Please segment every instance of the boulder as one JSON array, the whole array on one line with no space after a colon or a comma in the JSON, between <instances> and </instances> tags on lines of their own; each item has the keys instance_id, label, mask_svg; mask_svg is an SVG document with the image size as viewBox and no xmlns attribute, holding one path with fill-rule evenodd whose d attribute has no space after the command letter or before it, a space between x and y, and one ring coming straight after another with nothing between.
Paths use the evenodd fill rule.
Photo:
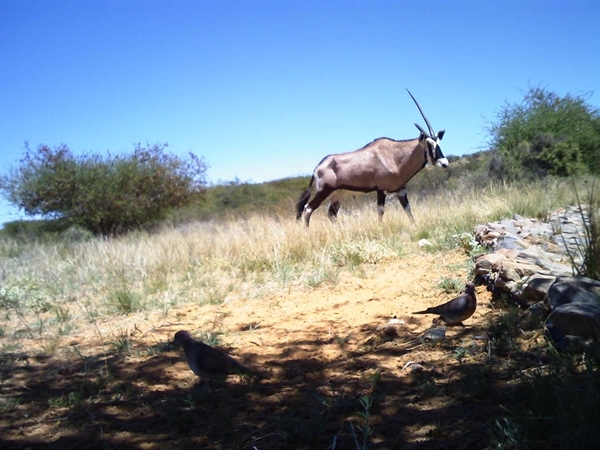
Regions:
<instances>
[{"instance_id":1,"label":"boulder","mask_svg":"<svg viewBox=\"0 0 600 450\"><path fill-rule=\"evenodd\" d=\"M563 336L579 336L586 339L600 340L600 304L588 303L570 303L558 306L551 313L546 322L546 327L557 329Z\"/></svg>"},{"instance_id":2,"label":"boulder","mask_svg":"<svg viewBox=\"0 0 600 450\"><path fill-rule=\"evenodd\" d=\"M548 289L547 302L552 312L547 320L546 325L555 339L560 340L565 336L576 336L586 339L600 340L600 282L584 277L561 276Z\"/></svg>"},{"instance_id":3,"label":"boulder","mask_svg":"<svg viewBox=\"0 0 600 450\"><path fill-rule=\"evenodd\" d=\"M572 303L600 305L600 282L584 277L573 277L559 276L556 280L550 287L548 291L548 303L551 309L553 310L562 305Z\"/></svg>"},{"instance_id":4,"label":"boulder","mask_svg":"<svg viewBox=\"0 0 600 450\"><path fill-rule=\"evenodd\" d=\"M527 279L525 283L522 291L520 294L521 299L531 303L541 301L545 299L551 286L556 280L556 276L536 273Z\"/></svg>"}]
</instances>

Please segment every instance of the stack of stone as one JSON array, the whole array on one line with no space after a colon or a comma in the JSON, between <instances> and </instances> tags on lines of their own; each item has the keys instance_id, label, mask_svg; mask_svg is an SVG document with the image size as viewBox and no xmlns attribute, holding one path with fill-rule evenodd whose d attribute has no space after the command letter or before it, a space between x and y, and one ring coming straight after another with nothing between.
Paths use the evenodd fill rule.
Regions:
<instances>
[{"instance_id":1,"label":"stack of stone","mask_svg":"<svg viewBox=\"0 0 600 450\"><path fill-rule=\"evenodd\" d=\"M587 239L585 229L588 224L586 212L575 206L553 212L546 221L516 216L510 220L503 220L475 227L475 235L478 242L493 252L474 257L477 277L486 283L490 289L504 292L514 299L521 307L528 308L537 302L543 302L550 312L546 325L555 337L576 335L588 339L600 340L600 282L582 277L576 277L576 268L582 265L582 251Z\"/></svg>"}]
</instances>

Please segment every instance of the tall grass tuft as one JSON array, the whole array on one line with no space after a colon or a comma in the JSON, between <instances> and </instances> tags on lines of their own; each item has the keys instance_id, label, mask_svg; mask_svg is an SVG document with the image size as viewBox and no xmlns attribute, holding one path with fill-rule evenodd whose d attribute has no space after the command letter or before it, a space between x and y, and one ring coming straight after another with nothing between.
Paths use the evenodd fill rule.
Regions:
<instances>
[{"instance_id":1,"label":"tall grass tuft","mask_svg":"<svg viewBox=\"0 0 600 450\"><path fill-rule=\"evenodd\" d=\"M568 255L573 269L577 275L597 280L600 280L600 213L598 209L600 205L598 199L594 197L595 191L595 178L591 186L585 185L587 197L583 205L580 199L576 185L574 188L583 224L584 232L583 243L576 242L579 255L574 255L569 250ZM581 263L577 263L578 259L577 256L581 256Z\"/></svg>"},{"instance_id":2,"label":"tall grass tuft","mask_svg":"<svg viewBox=\"0 0 600 450\"><path fill-rule=\"evenodd\" d=\"M109 303L114 307L117 312L128 314L139 311L141 308L140 296L136 293L131 291L128 287L124 286L125 287L119 287L114 289L109 292Z\"/></svg>"}]
</instances>

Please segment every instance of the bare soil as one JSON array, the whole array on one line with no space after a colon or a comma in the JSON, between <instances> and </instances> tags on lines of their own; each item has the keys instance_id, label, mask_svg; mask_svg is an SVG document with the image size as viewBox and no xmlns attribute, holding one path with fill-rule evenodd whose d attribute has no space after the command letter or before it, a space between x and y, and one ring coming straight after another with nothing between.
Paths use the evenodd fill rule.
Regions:
<instances>
[{"instance_id":1,"label":"bare soil","mask_svg":"<svg viewBox=\"0 0 600 450\"><path fill-rule=\"evenodd\" d=\"M432 325L433 316L410 313L447 301L455 295L444 293L436 284L443 277L467 280L467 256L458 251L444 254L417 253L395 262L368 266L362 271L341 274L337 284L313 288L293 287L263 299L232 299L222 304L198 306L193 303L178 306L165 315L157 312L112 318L100 323L79 323L77 332L61 338L52 357L43 356L46 343L23 338L22 349L0 355L2 407L0 414L0 448L160 449L167 448L224 449L354 449L363 444L365 421L361 398L367 396L372 400L368 425L374 430L366 439L372 449L485 448L489 439L489 420L502 414L498 406L511 400L510 377L499 364L493 378L484 366L494 362L486 354L486 322L497 313L484 286L477 287L478 309L463 327L447 327L444 341L429 342L417 339ZM180 348L168 344L175 332L184 328L199 337L200 331L220 333L221 347L243 363L265 373L265 380L255 381L235 375L209 383L199 379L189 369ZM133 345L119 354L115 350L118 336ZM389 319L397 319L397 335L385 333Z\"/></svg>"}]
</instances>

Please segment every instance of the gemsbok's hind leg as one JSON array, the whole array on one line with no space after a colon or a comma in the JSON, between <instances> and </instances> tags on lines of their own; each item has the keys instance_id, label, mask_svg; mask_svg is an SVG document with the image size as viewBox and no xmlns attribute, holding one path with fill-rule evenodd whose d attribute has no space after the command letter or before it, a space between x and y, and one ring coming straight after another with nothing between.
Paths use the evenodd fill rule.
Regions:
<instances>
[{"instance_id":1,"label":"gemsbok's hind leg","mask_svg":"<svg viewBox=\"0 0 600 450\"><path fill-rule=\"evenodd\" d=\"M408 216L412 224L416 223L412 214L410 204L407 196L407 192L406 188L401 188L397 193L398 198L404 210Z\"/></svg>"},{"instance_id":2,"label":"gemsbok's hind leg","mask_svg":"<svg viewBox=\"0 0 600 450\"><path fill-rule=\"evenodd\" d=\"M384 212L384 208L386 199L386 195L384 191L378 190L377 191L377 206L378 210L379 218L382 219Z\"/></svg>"},{"instance_id":3,"label":"gemsbok's hind leg","mask_svg":"<svg viewBox=\"0 0 600 450\"><path fill-rule=\"evenodd\" d=\"M308 228L309 225L310 217L315 210L320 206L322 202L326 200L333 191L333 189L326 187L321 190L316 192L316 193L312 200L310 200L304 209L304 217L305 223Z\"/></svg>"}]
</instances>

